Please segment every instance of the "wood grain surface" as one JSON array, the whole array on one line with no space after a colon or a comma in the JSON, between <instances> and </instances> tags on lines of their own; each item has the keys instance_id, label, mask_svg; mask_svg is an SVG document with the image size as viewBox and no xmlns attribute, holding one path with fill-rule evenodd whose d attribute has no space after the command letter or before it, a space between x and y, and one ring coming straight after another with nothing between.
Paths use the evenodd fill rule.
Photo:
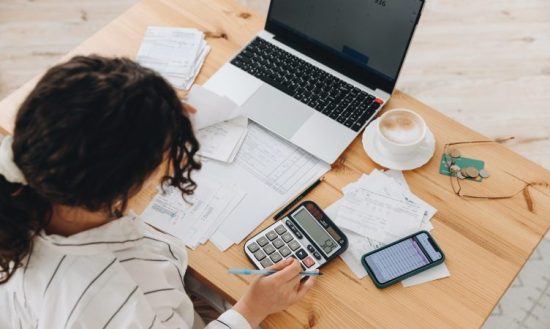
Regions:
<instances>
[{"instance_id":1,"label":"wood grain surface","mask_svg":"<svg viewBox=\"0 0 550 329\"><path fill-rule=\"evenodd\" d=\"M432 221L434 225L433 235L446 254L451 277L415 287L405 289L398 285L382 290L377 289L368 278L359 281L339 258L322 270L325 274L304 300L285 311L269 317L263 324L264 328L473 328L480 327L549 227L550 223L550 190L538 187L530 189L535 209L530 212L521 196L512 199L496 201L464 200L453 195L449 185L449 177L437 174L443 143L460 140L477 140L485 137L447 117L404 93L397 91L385 108L407 107L413 109L423 116L436 137L437 149L433 159L424 167L404 174L413 192L437 208L437 213ZM145 29L148 25L194 26L210 34L207 40L213 48L198 79L201 84L249 40L263 25L264 17L251 12L232 1L168 0L143 0L67 55L96 53L134 58ZM468 182L464 188L470 193L495 194L518 190L523 186L523 182L540 181L550 182L550 172L501 145L489 146L470 146L461 148L463 155L484 160L493 176L482 183ZM190 270L230 300L236 300L244 293L249 283L249 279L226 274L229 267L250 267L242 250L242 244L222 253L209 243L190 253ZM360 139L356 139L344 154L340 166L328 174L326 180L307 197L324 207L341 197L339 189L377 166L364 153ZM36 81L32 80L0 102L0 125L8 130L13 129L13 118L18 105ZM132 208L139 212L145 207L154 192L154 186L149 185L132 202ZM273 222L268 218L257 231Z\"/></svg>"}]
</instances>

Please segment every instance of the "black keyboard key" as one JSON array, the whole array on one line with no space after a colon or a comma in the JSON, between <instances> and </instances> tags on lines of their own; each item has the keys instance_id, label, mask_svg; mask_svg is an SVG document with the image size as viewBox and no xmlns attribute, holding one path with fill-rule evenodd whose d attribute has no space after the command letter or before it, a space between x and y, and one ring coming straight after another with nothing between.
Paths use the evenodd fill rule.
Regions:
<instances>
[{"instance_id":1,"label":"black keyboard key","mask_svg":"<svg viewBox=\"0 0 550 329\"><path fill-rule=\"evenodd\" d=\"M304 249L299 249L299 250L295 252L296 256L301 260L308 256L307 251L306 253Z\"/></svg>"},{"instance_id":2,"label":"black keyboard key","mask_svg":"<svg viewBox=\"0 0 550 329\"><path fill-rule=\"evenodd\" d=\"M285 51L260 38L256 38L231 61L231 63L267 83L325 115L357 131L369 119L362 116L366 110L376 110L380 105L375 97Z\"/></svg>"}]
</instances>

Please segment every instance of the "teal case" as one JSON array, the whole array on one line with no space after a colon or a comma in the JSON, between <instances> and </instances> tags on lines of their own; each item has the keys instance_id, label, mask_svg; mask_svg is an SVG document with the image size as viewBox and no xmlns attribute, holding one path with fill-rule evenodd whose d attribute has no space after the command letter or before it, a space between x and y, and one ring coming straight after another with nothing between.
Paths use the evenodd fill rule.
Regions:
<instances>
[{"instance_id":1,"label":"teal case","mask_svg":"<svg viewBox=\"0 0 550 329\"><path fill-rule=\"evenodd\" d=\"M403 280L407 278L415 275L428 269L443 263L445 259L445 255L441 249L437 244L431 235L426 231L419 231L419 232L412 234L401 239L396 241L363 255L361 258L361 262L363 266L372 280L376 287L381 289L390 286ZM441 253L442 258L436 261L419 268L396 278L387 282L382 283L378 282L375 276L365 260L366 257L377 252L381 250L392 246L400 242L421 234L422 233L427 234L431 242L435 249Z\"/></svg>"}]
</instances>

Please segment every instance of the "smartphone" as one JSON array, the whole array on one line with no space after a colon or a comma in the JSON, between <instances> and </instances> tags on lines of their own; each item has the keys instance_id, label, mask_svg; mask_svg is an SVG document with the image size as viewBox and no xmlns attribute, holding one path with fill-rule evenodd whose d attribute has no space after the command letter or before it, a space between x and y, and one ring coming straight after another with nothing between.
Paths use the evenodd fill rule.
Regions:
<instances>
[{"instance_id":1,"label":"smartphone","mask_svg":"<svg viewBox=\"0 0 550 329\"><path fill-rule=\"evenodd\" d=\"M379 288L385 288L402 280L444 262L444 254L429 233L425 231L421 231L394 242L364 255L361 260L364 267L375 284Z\"/></svg>"}]
</instances>

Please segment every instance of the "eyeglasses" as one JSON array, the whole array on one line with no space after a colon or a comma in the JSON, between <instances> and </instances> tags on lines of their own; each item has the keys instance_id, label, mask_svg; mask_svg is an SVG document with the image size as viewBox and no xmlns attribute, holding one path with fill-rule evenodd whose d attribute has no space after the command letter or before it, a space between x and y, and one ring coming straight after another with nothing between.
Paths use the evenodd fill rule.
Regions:
<instances>
[{"instance_id":1,"label":"eyeglasses","mask_svg":"<svg viewBox=\"0 0 550 329\"><path fill-rule=\"evenodd\" d=\"M509 138L495 140L475 141L457 142L449 143L444 145L444 153L443 158L446 166L450 173L450 182L453 192L458 196L462 198L475 199L495 200L508 199L512 198L522 193L527 204L528 209L532 212L534 208L533 201L528 188L532 186L542 186L550 189L550 184L543 182L524 182L524 186L520 189L511 193L500 195L472 195L463 193L463 188L460 182L462 180L457 175L461 172L451 170L451 166L456 165L453 158L457 158L457 152L455 147L459 145L474 144L498 144L515 138L511 137Z\"/></svg>"}]
</instances>

